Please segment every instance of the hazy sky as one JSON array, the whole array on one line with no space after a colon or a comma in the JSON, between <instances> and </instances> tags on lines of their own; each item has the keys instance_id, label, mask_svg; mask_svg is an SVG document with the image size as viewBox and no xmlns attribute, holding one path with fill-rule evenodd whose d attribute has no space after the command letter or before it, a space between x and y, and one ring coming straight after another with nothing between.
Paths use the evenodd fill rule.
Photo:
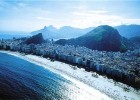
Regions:
<instances>
[{"instance_id":1,"label":"hazy sky","mask_svg":"<svg viewBox=\"0 0 140 100\"><path fill-rule=\"evenodd\" d=\"M114 26L122 24L140 24L140 0L0 0L0 30L21 31L31 31L40 29L45 26L52 25L59 28L59 27L64 26L70 26L82 28L89 27L93 27L104 24L112 25Z\"/></svg>"}]
</instances>

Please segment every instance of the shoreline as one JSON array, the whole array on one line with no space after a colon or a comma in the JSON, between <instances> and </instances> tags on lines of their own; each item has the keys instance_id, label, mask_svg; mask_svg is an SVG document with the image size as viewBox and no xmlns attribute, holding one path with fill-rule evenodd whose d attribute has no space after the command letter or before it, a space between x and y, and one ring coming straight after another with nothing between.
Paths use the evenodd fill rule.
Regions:
<instances>
[{"instance_id":1,"label":"shoreline","mask_svg":"<svg viewBox=\"0 0 140 100\"><path fill-rule=\"evenodd\" d=\"M137 91L133 88L129 86L119 82L115 82L114 80L108 78L97 74L92 72L87 72L82 68L78 68L75 66L70 65L62 62L56 61L53 62L50 60L49 59L34 55L29 55L31 54L25 55L23 54L18 52L6 51L0 51L2 53L6 53L23 59L36 64L42 66L47 69L62 76L67 79L72 81L77 82L74 80L78 80L78 84L79 84L83 83L87 85L93 89L97 90L106 95L116 100L139 100L140 96L140 91ZM90 89L89 87L88 89Z\"/></svg>"}]
</instances>

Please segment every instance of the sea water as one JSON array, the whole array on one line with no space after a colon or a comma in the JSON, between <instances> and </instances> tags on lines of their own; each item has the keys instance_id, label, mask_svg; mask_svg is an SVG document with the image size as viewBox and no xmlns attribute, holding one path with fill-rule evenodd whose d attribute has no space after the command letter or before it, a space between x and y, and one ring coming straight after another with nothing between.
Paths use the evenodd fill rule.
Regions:
<instances>
[{"instance_id":1,"label":"sea water","mask_svg":"<svg viewBox=\"0 0 140 100\"><path fill-rule=\"evenodd\" d=\"M12 99L20 100L18 99L25 100L69 100L89 100L93 98L93 96L95 100L97 98L90 92L87 91L89 90L84 89L76 84L59 75L48 70L42 67L17 57L4 53L0 53L0 100L6 99L10 100L10 99L14 100Z\"/></svg>"}]
</instances>

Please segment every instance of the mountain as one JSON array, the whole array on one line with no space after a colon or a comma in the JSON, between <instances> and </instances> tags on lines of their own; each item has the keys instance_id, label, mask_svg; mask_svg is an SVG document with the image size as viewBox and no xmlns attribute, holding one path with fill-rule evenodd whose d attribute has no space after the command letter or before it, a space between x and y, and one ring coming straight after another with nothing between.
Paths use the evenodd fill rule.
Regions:
<instances>
[{"instance_id":1,"label":"mountain","mask_svg":"<svg viewBox=\"0 0 140 100\"><path fill-rule=\"evenodd\" d=\"M63 26L65 27L61 27L58 32L59 34L60 32L61 36L67 36L63 38L75 38L81 36L85 34L93 29L93 27L85 28L84 29L76 28L68 26Z\"/></svg>"},{"instance_id":2,"label":"mountain","mask_svg":"<svg viewBox=\"0 0 140 100\"><path fill-rule=\"evenodd\" d=\"M40 44L44 42L44 37L43 39L42 33L38 33L40 34L37 34L25 40L25 44Z\"/></svg>"},{"instance_id":3,"label":"mountain","mask_svg":"<svg viewBox=\"0 0 140 100\"><path fill-rule=\"evenodd\" d=\"M46 25L44 28L36 31L31 32L31 35L35 35L39 33L42 33L44 39L48 39L57 38L57 29L55 27L51 26L46 27Z\"/></svg>"},{"instance_id":4,"label":"mountain","mask_svg":"<svg viewBox=\"0 0 140 100\"><path fill-rule=\"evenodd\" d=\"M140 45L140 36L137 36L130 38L128 42L129 48L130 50L139 49Z\"/></svg>"},{"instance_id":5,"label":"mountain","mask_svg":"<svg viewBox=\"0 0 140 100\"><path fill-rule=\"evenodd\" d=\"M140 44L140 36L136 36L131 38L130 37L130 41Z\"/></svg>"},{"instance_id":6,"label":"mountain","mask_svg":"<svg viewBox=\"0 0 140 100\"><path fill-rule=\"evenodd\" d=\"M78 46L76 45L84 46L91 49L105 51L124 51L126 48L125 44L123 44L122 38L118 31L112 27L107 25L101 25L103 26L99 26L86 34L77 38L70 39L66 40L65 39L61 39L55 42L58 44L63 45L67 44L71 45L75 45Z\"/></svg>"},{"instance_id":7,"label":"mountain","mask_svg":"<svg viewBox=\"0 0 140 100\"><path fill-rule=\"evenodd\" d=\"M93 27L85 28L86 29L75 28L68 26L60 27L62 28L58 29L54 27L51 25L47 27L46 26L42 29L35 31L31 32L32 35L39 34L37 33L42 33L44 38L47 39L59 39L62 38L60 39L65 38L75 38L81 36L86 33L93 29Z\"/></svg>"},{"instance_id":8,"label":"mountain","mask_svg":"<svg viewBox=\"0 0 140 100\"><path fill-rule=\"evenodd\" d=\"M140 25L122 25L114 27L115 28L119 31L120 35L124 36L122 37L131 38L136 36L140 36Z\"/></svg>"}]
</instances>

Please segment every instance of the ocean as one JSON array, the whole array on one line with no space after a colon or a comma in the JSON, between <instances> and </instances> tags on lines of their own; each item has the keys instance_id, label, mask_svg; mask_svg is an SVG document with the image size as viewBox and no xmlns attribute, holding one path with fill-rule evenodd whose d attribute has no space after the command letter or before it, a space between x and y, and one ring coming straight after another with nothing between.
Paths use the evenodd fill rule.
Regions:
<instances>
[{"instance_id":1,"label":"ocean","mask_svg":"<svg viewBox=\"0 0 140 100\"><path fill-rule=\"evenodd\" d=\"M0 53L0 100L24 100L89 100L93 97L92 96L96 98L92 93L85 89L84 89L71 81L57 74L50 71L43 67L32 63L20 58L4 53Z\"/></svg>"}]
</instances>

